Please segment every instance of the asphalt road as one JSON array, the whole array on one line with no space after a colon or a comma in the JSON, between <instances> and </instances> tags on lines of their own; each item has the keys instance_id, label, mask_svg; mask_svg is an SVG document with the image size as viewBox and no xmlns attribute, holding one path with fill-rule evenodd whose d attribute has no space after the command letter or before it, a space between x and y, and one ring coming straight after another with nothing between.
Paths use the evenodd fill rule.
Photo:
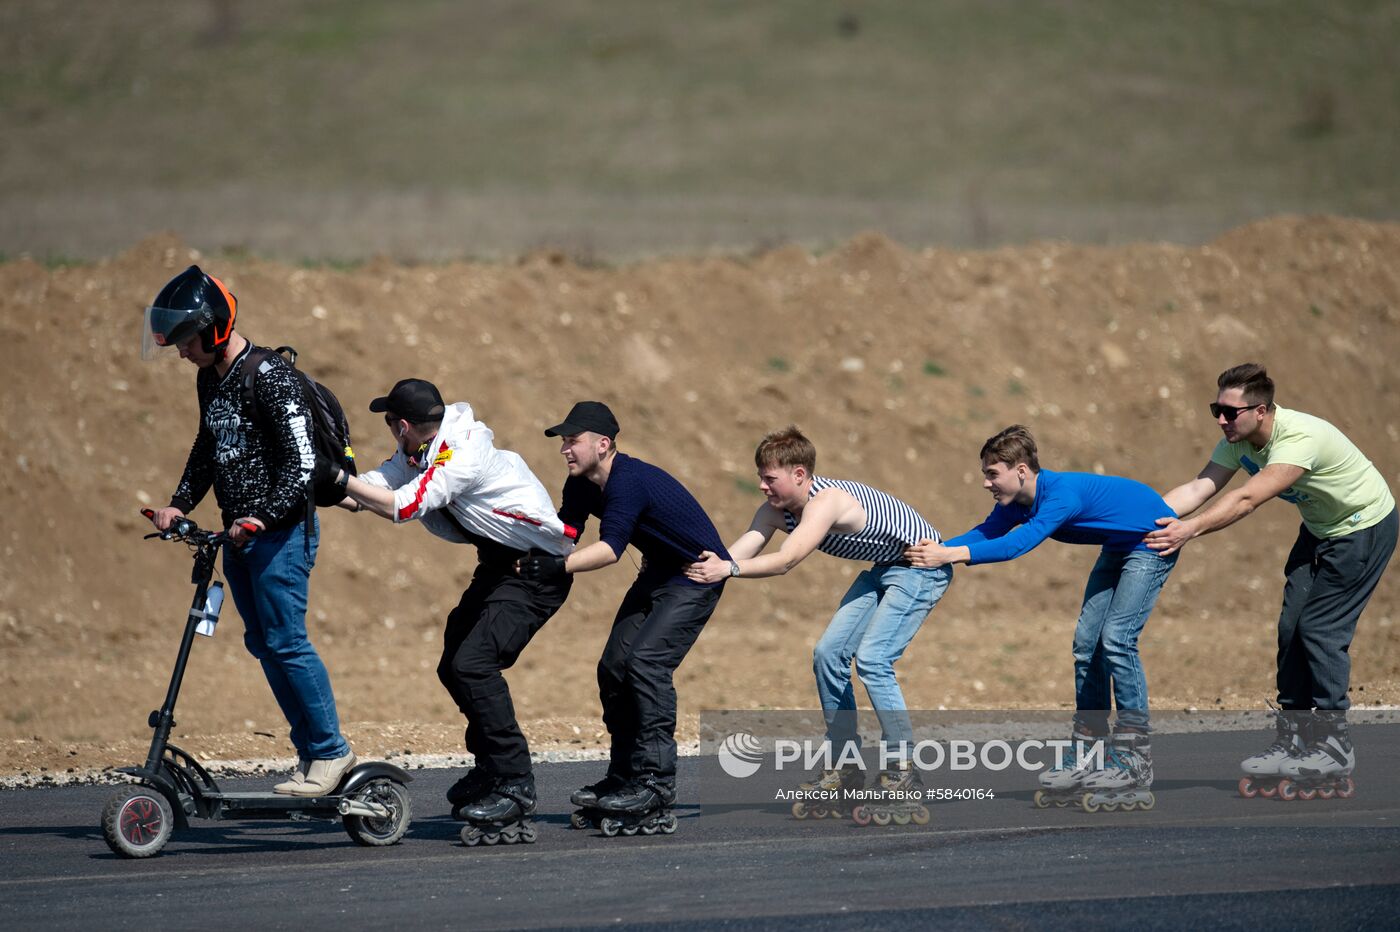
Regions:
<instances>
[{"instance_id":1,"label":"asphalt road","mask_svg":"<svg viewBox=\"0 0 1400 932\"><path fill-rule=\"evenodd\" d=\"M598 762L553 764L538 767L540 839L531 846L465 848L441 795L457 774L447 771L414 771L412 828L401 845L369 850L353 844L338 823L195 822L154 859L128 862L109 853L97 824L111 786L0 791L0 924L9 929L175 927L308 929L386 924L460 928L729 925L741 928L867 929L938 925L1021 928L1393 928L1400 924L1400 804L1393 753L1374 751L1354 799L1302 802L1239 798L1229 774L1198 763L1219 758L1221 736L1200 736L1170 762L1159 754L1156 808L1149 812L1088 813L1067 809L1036 810L1024 774L973 777L997 792L994 800L934 802L929 826L857 827L847 820L795 821L783 806L681 805L676 835L609 838L569 828L568 792L600 775ZM680 801L706 798L704 759L682 760ZM228 789L259 789L270 780L229 781Z\"/></svg>"}]
</instances>

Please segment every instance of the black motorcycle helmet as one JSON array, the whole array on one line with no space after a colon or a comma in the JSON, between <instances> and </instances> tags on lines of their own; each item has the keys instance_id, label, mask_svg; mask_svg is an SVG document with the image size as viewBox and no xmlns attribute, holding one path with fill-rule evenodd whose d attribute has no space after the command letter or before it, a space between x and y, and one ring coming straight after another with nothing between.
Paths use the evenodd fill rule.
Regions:
<instances>
[{"instance_id":1,"label":"black motorcycle helmet","mask_svg":"<svg viewBox=\"0 0 1400 932\"><path fill-rule=\"evenodd\" d=\"M146 312L147 332L156 346L175 346L196 335L200 337L203 350L222 359L234 327L237 307L236 298L219 280L205 273L196 265L192 265L164 285Z\"/></svg>"}]
</instances>

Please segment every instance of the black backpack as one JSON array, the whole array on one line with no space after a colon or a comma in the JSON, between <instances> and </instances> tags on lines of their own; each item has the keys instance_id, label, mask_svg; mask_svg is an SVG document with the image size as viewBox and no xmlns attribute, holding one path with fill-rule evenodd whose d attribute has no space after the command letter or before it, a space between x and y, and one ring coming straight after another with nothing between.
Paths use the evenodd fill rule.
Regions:
<instances>
[{"instance_id":1,"label":"black backpack","mask_svg":"<svg viewBox=\"0 0 1400 932\"><path fill-rule=\"evenodd\" d=\"M275 350L259 347L252 348L245 359L243 367L243 399L255 413L254 390L257 375L270 365L269 356L284 355L302 385L306 407L311 412L312 440L318 458L338 463L351 475L357 474L348 421L336 396L326 387L296 368L297 351L290 346L280 346ZM308 490L308 518L314 506L328 507L338 504L345 496L330 483L316 483L313 477Z\"/></svg>"}]
</instances>

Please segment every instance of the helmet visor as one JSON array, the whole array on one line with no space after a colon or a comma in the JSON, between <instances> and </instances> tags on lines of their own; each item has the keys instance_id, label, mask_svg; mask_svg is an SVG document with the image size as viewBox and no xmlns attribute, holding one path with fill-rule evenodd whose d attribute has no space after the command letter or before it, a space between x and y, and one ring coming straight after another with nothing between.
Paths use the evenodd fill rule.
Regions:
<instances>
[{"instance_id":1,"label":"helmet visor","mask_svg":"<svg viewBox=\"0 0 1400 932\"><path fill-rule=\"evenodd\" d=\"M197 311L148 306L145 310L142 334L141 353L142 359L149 360L173 354L179 345L198 336Z\"/></svg>"}]
</instances>

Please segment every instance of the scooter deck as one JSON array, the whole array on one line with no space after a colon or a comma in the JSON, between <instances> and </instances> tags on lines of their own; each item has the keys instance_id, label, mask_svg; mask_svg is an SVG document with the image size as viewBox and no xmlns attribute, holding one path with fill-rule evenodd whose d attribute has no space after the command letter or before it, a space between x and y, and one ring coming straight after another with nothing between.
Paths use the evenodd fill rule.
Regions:
<instances>
[{"instance_id":1,"label":"scooter deck","mask_svg":"<svg viewBox=\"0 0 1400 932\"><path fill-rule=\"evenodd\" d=\"M221 817L232 817L248 819L263 818L286 818L293 813L302 813L309 815L337 816L341 795L331 795L315 797L300 797L280 794L251 792L217 792L205 794L203 798L206 805Z\"/></svg>"}]
</instances>

